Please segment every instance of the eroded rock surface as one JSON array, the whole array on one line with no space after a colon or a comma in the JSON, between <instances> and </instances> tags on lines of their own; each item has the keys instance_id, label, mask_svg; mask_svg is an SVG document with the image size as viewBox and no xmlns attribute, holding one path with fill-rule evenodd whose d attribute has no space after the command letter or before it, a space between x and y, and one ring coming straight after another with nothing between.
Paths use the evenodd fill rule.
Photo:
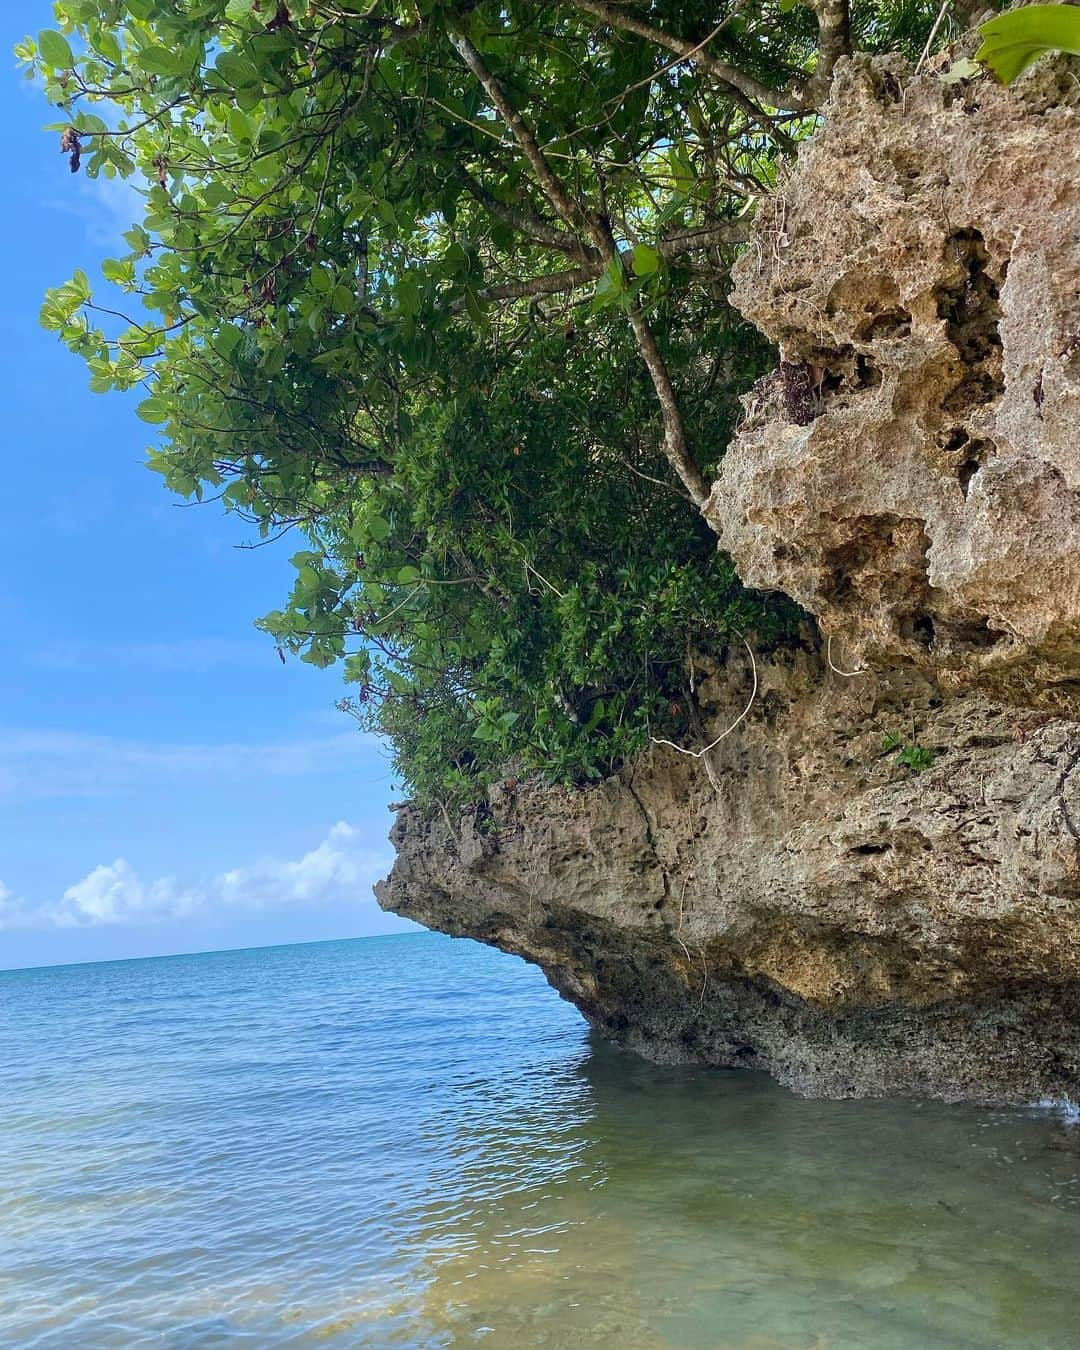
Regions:
<instances>
[{"instance_id":1,"label":"eroded rock surface","mask_svg":"<svg viewBox=\"0 0 1080 1350\"><path fill-rule=\"evenodd\" d=\"M748 398L745 425L725 459L706 512L746 583L786 591L817 615L847 665L901 660L930 669L945 687L979 687L1047 707L1080 709L1080 90L1065 63L1045 65L1008 91L986 79L952 85L931 74L914 79L901 61L860 58L841 66L826 122L779 193L760 214L756 241L736 266L735 304L781 348L785 363Z\"/></svg>"},{"instance_id":2,"label":"eroded rock surface","mask_svg":"<svg viewBox=\"0 0 1080 1350\"><path fill-rule=\"evenodd\" d=\"M535 961L602 1033L653 1058L763 1068L799 1091L817 1095L916 1093L1006 1101L1080 1093L1080 726L1046 713L1021 712L973 694L943 700L919 675L840 679L813 654L762 668L756 710L712 755L716 790L698 762L663 748L585 793L523 785L493 792L488 810L453 823L402 809L392 836L399 853L392 876L376 889L382 905L442 931L479 938ZM745 702L747 682L730 674L707 681L701 693L720 726ZM892 734L934 752L930 769L911 774L881 744Z\"/></svg>"},{"instance_id":3,"label":"eroded rock surface","mask_svg":"<svg viewBox=\"0 0 1080 1350\"><path fill-rule=\"evenodd\" d=\"M706 512L746 583L786 591L819 617L826 642L763 667L753 711L712 753L710 766L662 747L585 793L514 784L494 793L484 811L451 822L402 809L393 834L399 857L379 902L439 930L478 938L534 960L602 1033L653 1058L763 1068L801 1092L829 1095L913 1093L1003 1101L1080 1095L1080 602L1080 86L1064 64L1044 64L1011 91L913 76L901 63L858 59L841 67L827 121L774 201L760 212L757 241L738 265L736 303L782 348L783 366L748 397L745 424L726 458ZM735 659L698 686L707 719L719 731L744 707L750 681Z\"/></svg>"}]
</instances>

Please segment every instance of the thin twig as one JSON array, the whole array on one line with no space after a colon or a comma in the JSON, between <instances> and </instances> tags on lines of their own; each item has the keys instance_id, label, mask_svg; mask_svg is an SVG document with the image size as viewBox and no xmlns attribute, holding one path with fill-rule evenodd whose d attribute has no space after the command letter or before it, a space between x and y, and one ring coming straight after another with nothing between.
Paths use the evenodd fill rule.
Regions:
<instances>
[{"instance_id":1,"label":"thin twig","mask_svg":"<svg viewBox=\"0 0 1080 1350\"><path fill-rule=\"evenodd\" d=\"M527 572L530 572L538 578L546 587L560 599L565 599L565 595L560 591L549 581L531 564L527 558L523 556L522 561Z\"/></svg>"},{"instance_id":2,"label":"thin twig","mask_svg":"<svg viewBox=\"0 0 1080 1350\"><path fill-rule=\"evenodd\" d=\"M918 75L929 56L932 46L952 0L943 0L942 4L936 19L915 69L914 75Z\"/></svg>"},{"instance_id":3,"label":"thin twig","mask_svg":"<svg viewBox=\"0 0 1080 1350\"><path fill-rule=\"evenodd\" d=\"M446 806L442 798L436 796L436 800L441 810L450 836L454 843L460 858L461 852L461 842L458 835L453 826Z\"/></svg>"},{"instance_id":4,"label":"thin twig","mask_svg":"<svg viewBox=\"0 0 1080 1350\"><path fill-rule=\"evenodd\" d=\"M651 25L602 0L574 0L576 7L585 11L612 27L622 29L668 49L716 77L750 104L753 113L761 114L761 105L775 107L785 106L787 91L771 89L746 72L714 57L702 50L702 44L695 44Z\"/></svg>"}]
</instances>

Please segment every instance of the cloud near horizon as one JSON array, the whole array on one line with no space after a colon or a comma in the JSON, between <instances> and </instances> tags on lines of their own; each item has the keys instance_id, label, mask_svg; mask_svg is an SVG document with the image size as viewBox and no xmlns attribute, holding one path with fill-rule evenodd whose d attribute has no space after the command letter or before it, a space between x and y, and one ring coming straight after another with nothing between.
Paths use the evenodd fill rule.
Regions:
<instances>
[{"instance_id":1,"label":"cloud near horizon","mask_svg":"<svg viewBox=\"0 0 1080 1350\"><path fill-rule=\"evenodd\" d=\"M259 912L371 901L370 886L389 870L390 857L365 848L360 830L343 820L333 825L321 843L298 859L284 860L267 857L250 865L222 872L202 884L186 885L171 876L144 882L124 858L100 865L64 891L59 900L38 905L19 899L0 881L0 930L53 929L168 921L229 911Z\"/></svg>"}]
</instances>

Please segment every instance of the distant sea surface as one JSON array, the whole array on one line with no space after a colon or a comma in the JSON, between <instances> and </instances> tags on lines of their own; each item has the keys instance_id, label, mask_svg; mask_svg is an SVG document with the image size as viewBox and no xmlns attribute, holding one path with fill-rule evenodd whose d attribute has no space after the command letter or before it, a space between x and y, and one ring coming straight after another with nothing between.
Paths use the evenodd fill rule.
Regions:
<instances>
[{"instance_id":1,"label":"distant sea surface","mask_svg":"<svg viewBox=\"0 0 1080 1350\"><path fill-rule=\"evenodd\" d=\"M415 935L0 974L0 1345L19 1347L441 1346L903 1350L1080 1346L1080 1133L1052 1110L983 1110L922 1102L805 1102L757 1075L651 1066L592 1042L580 1018L524 963L468 942Z\"/></svg>"}]
</instances>

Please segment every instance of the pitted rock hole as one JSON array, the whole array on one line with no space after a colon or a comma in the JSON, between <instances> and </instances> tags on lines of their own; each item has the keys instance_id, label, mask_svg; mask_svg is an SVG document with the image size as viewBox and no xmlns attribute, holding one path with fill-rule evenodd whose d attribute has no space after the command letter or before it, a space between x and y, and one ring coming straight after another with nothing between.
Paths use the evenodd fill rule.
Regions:
<instances>
[{"instance_id":1,"label":"pitted rock hole","mask_svg":"<svg viewBox=\"0 0 1080 1350\"><path fill-rule=\"evenodd\" d=\"M910 336L912 315L902 307L898 306L869 316L857 329L855 335L861 341L888 340Z\"/></svg>"},{"instance_id":2,"label":"pitted rock hole","mask_svg":"<svg viewBox=\"0 0 1080 1350\"><path fill-rule=\"evenodd\" d=\"M996 448L989 440L974 438L962 427L955 427L950 430L943 443L942 449L954 459L956 477L963 493L967 497L971 481L983 465L990 461L995 453Z\"/></svg>"},{"instance_id":3,"label":"pitted rock hole","mask_svg":"<svg viewBox=\"0 0 1080 1350\"><path fill-rule=\"evenodd\" d=\"M999 281L987 270L991 259L980 231L974 228L954 231L945 244L945 260L949 275L935 291L938 317L944 321L946 335L955 348L965 369L956 386L944 401L943 407L956 415L996 399L1003 391L1000 290L1007 270L1003 264Z\"/></svg>"}]
</instances>

